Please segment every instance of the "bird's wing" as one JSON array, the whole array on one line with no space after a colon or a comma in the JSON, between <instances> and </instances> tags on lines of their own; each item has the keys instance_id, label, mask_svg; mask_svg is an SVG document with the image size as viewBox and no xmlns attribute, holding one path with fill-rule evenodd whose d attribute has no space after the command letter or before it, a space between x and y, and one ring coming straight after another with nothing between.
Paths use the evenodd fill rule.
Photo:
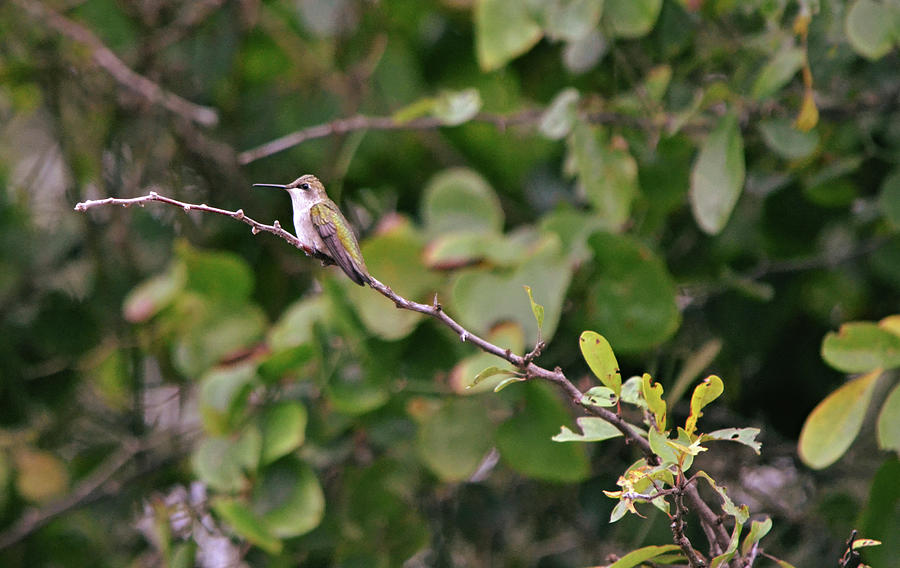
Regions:
<instances>
[{"instance_id":1,"label":"bird's wing","mask_svg":"<svg viewBox=\"0 0 900 568\"><path fill-rule=\"evenodd\" d=\"M347 246L343 246L338 231L338 224L343 221L342 225L349 231L349 226L336 208L325 202L319 202L310 208L310 217L313 225L325 244L332 259L354 282L363 286L369 279L355 236L351 234L345 239Z\"/></svg>"}]
</instances>

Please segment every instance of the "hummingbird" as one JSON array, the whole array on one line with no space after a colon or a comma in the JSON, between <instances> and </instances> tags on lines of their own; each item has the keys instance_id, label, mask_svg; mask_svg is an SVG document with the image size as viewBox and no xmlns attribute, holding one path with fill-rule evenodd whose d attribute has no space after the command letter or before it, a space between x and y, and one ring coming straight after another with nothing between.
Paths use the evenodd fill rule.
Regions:
<instances>
[{"instance_id":1,"label":"hummingbird","mask_svg":"<svg viewBox=\"0 0 900 568\"><path fill-rule=\"evenodd\" d=\"M314 175L306 174L286 185L261 183L255 183L253 187L273 187L286 190L291 198L293 210L293 220L297 238L307 247L313 251L313 255L327 263L336 264L358 285L363 286L371 280L356 237L350 225L335 203L327 195L324 186Z\"/></svg>"}]
</instances>

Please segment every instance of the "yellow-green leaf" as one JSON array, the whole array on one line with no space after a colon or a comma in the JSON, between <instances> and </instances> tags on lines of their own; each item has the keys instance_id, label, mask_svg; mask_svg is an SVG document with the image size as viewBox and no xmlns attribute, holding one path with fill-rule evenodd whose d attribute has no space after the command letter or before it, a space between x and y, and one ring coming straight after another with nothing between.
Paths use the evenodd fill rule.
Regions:
<instances>
[{"instance_id":1,"label":"yellow-green leaf","mask_svg":"<svg viewBox=\"0 0 900 568\"><path fill-rule=\"evenodd\" d=\"M585 331L580 336L579 343L582 355L593 373L605 386L609 388L619 397L621 391L621 376L618 363L609 342L600 334L592 331Z\"/></svg>"},{"instance_id":2,"label":"yellow-green leaf","mask_svg":"<svg viewBox=\"0 0 900 568\"><path fill-rule=\"evenodd\" d=\"M815 469L821 469L837 461L852 444L858 433L879 377L882 371L877 369L850 381L826 397L808 416L800 435L799 444L799 454L804 463Z\"/></svg>"},{"instance_id":3,"label":"yellow-green leaf","mask_svg":"<svg viewBox=\"0 0 900 568\"><path fill-rule=\"evenodd\" d=\"M691 398L690 408L690 412L685 425L685 429L689 435L693 435L696 430L696 425L698 420L702 415L702 408L720 396L724 392L724 387L721 379L715 375L710 375L700 384L695 389Z\"/></svg>"},{"instance_id":4,"label":"yellow-green leaf","mask_svg":"<svg viewBox=\"0 0 900 568\"><path fill-rule=\"evenodd\" d=\"M666 424L666 415L667 411L666 404L662 397L663 391L662 385L658 383L654 384L651 377L648 373L644 373L642 377L641 390L643 396L648 405L648 409L654 414L656 422L656 429L661 432L665 430Z\"/></svg>"}]
</instances>

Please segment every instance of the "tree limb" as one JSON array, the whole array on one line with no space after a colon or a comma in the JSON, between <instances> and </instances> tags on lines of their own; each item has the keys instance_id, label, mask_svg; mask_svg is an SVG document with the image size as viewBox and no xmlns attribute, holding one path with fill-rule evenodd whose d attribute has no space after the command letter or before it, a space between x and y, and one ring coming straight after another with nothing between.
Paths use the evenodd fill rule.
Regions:
<instances>
[{"instance_id":1,"label":"tree limb","mask_svg":"<svg viewBox=\"0 0 900 568\"><path fill-rule=\"evenodd\" d=\"M88 48L95 63L109 74L117 82L151 103L159 104L171 112L193 122L206 126L214 126L218 121L218 114L215 109L195 104L165 89L158 84L130 68L90 30L78 23L65 17L37 0L13 0L13 2L26 12L36 21L47 26L62 35Z\"/></svg>"},{"instance_id":2,"label":"tree limb","mask_svg":"<svg viewBox=\"0 0 900 568\"><path fill-rule=\"evenodd\" d=\"M641 435L638 429L619 415L605 408L592 406L584 401L584 394L570 381L559 367L550 370L535 364L529 355L522 356L500 347L467 330L444 311L436 296L431 304L420 303L406 299L372 276L369 283L372 288L393 302L397 308L422 313L437 320L457 334L461 340L508 362L521 371L526 378L546 380L558 386L573 403L580 406L588 413L603 419L622 433L627 442L637 446L650 464L658 464L658 457L652 452L648 440ZM186 212L194 210L223 215L240 221L251 226L251 233L269 232L283 239L312 257L314 252L304 245L292 234L283 229L277 220L270 226L246 216L242 210L231 211L202 204L191 204L160 195L152 190L147 195L133 198L110 198L80 202L75 206L75 210L83 212L92 208L106 205L141 206L148 202L157 201L182 208ZM697 514L712 551L723 550L729 545L730 537L715 513L702 498L693 484L684 486L684 494Z\"/></svg>"}]
</instances>

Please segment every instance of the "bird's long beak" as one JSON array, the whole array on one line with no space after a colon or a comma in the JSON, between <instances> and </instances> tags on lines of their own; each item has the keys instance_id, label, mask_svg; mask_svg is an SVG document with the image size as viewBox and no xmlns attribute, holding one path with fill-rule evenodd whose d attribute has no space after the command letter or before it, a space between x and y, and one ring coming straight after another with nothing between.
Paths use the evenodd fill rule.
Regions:
<instances>
[{"instance_id":1,"label":"bird's long beak","mask_svg":"<svg viewBox=\"0 0 900 568\"><path fill-rule=\"evenodd\" d=\"M287 186L282 184L272 184L260 183L256 183L252 185L255 187L271 187L283 189L287 189Z\"/></svg>"}]
</instances>

